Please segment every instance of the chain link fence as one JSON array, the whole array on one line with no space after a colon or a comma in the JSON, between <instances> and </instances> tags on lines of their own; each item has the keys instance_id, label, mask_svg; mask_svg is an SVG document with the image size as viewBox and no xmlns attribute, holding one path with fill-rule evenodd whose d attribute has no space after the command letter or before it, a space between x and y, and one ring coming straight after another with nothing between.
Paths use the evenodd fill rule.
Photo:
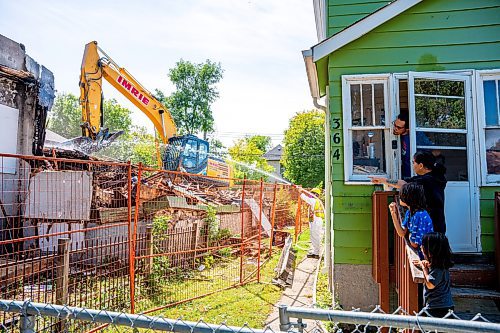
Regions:
<instances>
[{"instance_id":1,"label":"chain link fence","mask_svg":"<svg viewBox=\"0 0 500 333\"><path fill-rule=\"evenodd\" d=\"M13 315L15 314L16 321L0 324L0 332L7 332L31 333L36 332L36 326L42 321L50 321L55 323L53 332L73 332L72 327L91 326L97 327L87 332L171 332L194 333L254 333L275 332L270 328L252 328L247 325L239 326L229 326L225 323L217 324L207 323L201 319L195 322L179 319L170 319L159 316L148 316L144 314L133 314L90 309L27 301L0 300L0 311ZM470 332L488 333L500 332L500 324L489 322L479 314L471 320L462 320L455 314L451 312L443 318L433 318L426 313L425 309L415 315L408 315L404 310L400 309L391 314L386 314L377 307L371 312L315 309L309 308L289 307L282 305L279 310L280 330L286 332L329 332L342 333L353 332L357 333L366 332Z\"/></svg>"},{"instance_id":2,"label":"chain link fence","mask_svg":"<svg viewBox=\"0 0 500 333\"><path fill-rule=\"evenodd\" d=\"M280 331L297 331L301 333L323 332L344 333L350 332L355 333L378 332L384 333L393 332L487 332L500 332L500 324L491 322L479 313L470 320L464 320L452 311L442 318L432 317L425 308L415 314L409 314L406 310L399 308L392 313L385 313L378 305L372 312L365 312L355 309L351 311L339 310L329 310L295 307L279 306Z\"/></svg>"}]
</instances>

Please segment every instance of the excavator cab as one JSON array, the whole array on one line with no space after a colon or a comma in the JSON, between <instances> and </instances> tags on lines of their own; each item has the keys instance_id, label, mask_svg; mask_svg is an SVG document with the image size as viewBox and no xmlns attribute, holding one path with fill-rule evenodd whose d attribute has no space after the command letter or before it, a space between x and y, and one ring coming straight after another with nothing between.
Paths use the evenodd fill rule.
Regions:
<instances>
[{"instance_id":1,"label":"excavator cab","mask_svg":"<svg viewBox=\"0 0 500 333\"><path fill-rule=\"evenodd\" d=\"M168 144L163 159L163 166L165 170L186 172L194 174L201 174L206 175L207 171L209 144L207 141L200 139L193 135L189 134L183 136L173 137L168 140Z\"/></svg>"},{"instance_id":2,"label":"excavator cab","mask_svg":"<svg viewBox=\"0 0 500 333\"><path fill-rule=\"evenodd\" d=\"M162 160L164 170L179 171L195 174L213 177L212 182L224 186L231 185L232 181L228 179L232 176L232 171L229 165L223 159L209 155L209 144L207 141L200 139L192 134L170 138Z\"/></svg>"}]
</instances>

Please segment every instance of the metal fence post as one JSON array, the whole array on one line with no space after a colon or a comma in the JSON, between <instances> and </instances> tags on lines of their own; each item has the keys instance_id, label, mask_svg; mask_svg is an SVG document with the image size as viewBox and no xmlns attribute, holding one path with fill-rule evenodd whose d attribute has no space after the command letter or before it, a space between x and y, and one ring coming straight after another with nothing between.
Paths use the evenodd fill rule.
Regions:
<instances>
[{"instance_id":1,"label":"metal fence post","mask_svg":"<svg viewBox=\"0 0 500 333\"><path fill-rule=\"evenodd\" d=\"M273 200L271 214L271 228L269 254L270 258L272 255L272 247L274 239L275 220L276 206L276 200L277 186L277 182L275 182L274 187Z\"/></svg>"},{"instance_id":2,"label":"metal fence post","mask_svg":"<svg viewBox=\"0 0 500 333\"><path fill-rule=\"evenodd\" d=\"M140 202L140 191L142 178L143 166L141 162L138 165L138 173L136 187L135 208L131 242L129 243L131 247L131 255L130 280L131 306L131 314L135 313L135 266L136 244L136 240L138 225L139 214Z\"/></svg>"},{"instance_id":3,"label":"metal fence post","mask_svg":"<svg viewBox=\"0 0 500 333\"><path fill-rule=\"evenodd\" d=\"M193 231L191 240L192 244L193 256L193 268L196 268L196 261L198 242L198 228L199 226L197 222L196 221L193 225Z\"/></svg>"},{"instance_id":4,"label":"metal fence post","mask_svg":"<svg viewBox=\"0 0 500 333\"><path fill-rule=\"evenodd\" d=\"M290 318L287 313L287 305L281 304L279 306L279 318L280 326L279 324L280 331L283 331L288 332L291 327Z\"/></svg>"},{"instance_id":5,"label":"metal fence post","mask_svg":"<svg viewBox=\"0 0 500 333\"><path fill-rule=\"evenodd\" d=\"M71 242L69 238L59 238L58 241L58 252L56 262L56 304L62 305L66 305L68 300L69 272L69 264L70 244ZM63 319L56 323L56 332L66 332L66 321Z\"/></svg>"},{"instance_id":6,"label":"metal fence post","mask_svg":"<svg viewBox=\"0 0 500 333\"><path fill-rule=\"evenodd\" d=\"M260 200L259 207L259 220L258 247L257 268L257 282L260 282L261 256L261 252L262 232L262 225L263 205L263 179L261 176L260 183L260 197L259 202Z\"/></svg>"},{"instance_id":7,"label":"metal fence post","mask_svg":"<svg viewBox=\"0 0 500 333\"><path fill-rule=\"evenodd\" d=\"M132 253L132 166L130 161L128 161L128 170L127 175L128 193L127 204L128 212L127 210L128 228L127 230L128 234L128 239L129 273L129 294L131 303L131 307L133 307L134 301L134 288L132 285L130 277L132 276L132 273L135 268L134 265L134 257Z\"/></svg>"},{"instance_id":8,"label":"metal fence post","mask_svg":"<svg viewBox=\"0 0 500 333\"><path fill-rule=\"evenodd\" d=\"M298 238L299 230L299 225L301 222L301 206L300 189L299 192L297 202L297 208L295 220L295 226L294 239L294 243L296 243Z\"/></svg>"},{"instance_id":9,"label":"metal fence post","mask_svg":"<svg viewBox=\"0 0 500 333\"><path fill-rule=\"evenodd\" d=\"M29 315L21 315L20 320L20 333L35 333L35 316Z\"/></svg>"},{"instance_id":10,"label":"metal fence post","mask_svg":"<svg viewBox=\"0 0 500 333\"><path fill-rule=\"evenodd\" d=\"M146 227L145 251L146 256L148 256L145 261L145 273L148 277L152 272L153 262L153 258L152 256L154 252L153 241L153 234L151 225Z\"/></svg>"},{"instance_id":11,"label":"metal fence post","mask_svg":"<svg viewBox=\"0 0 500 333\"><path fill-rule=\"evenodd\" d=\"M241 208L241 236L240 257L240 284L243 283L243 271L244 259L243 261L244 255L244 214L245 194L245 190L246 178L244 178L243 181L242 189Z\"/></svg>"}]
</instances>

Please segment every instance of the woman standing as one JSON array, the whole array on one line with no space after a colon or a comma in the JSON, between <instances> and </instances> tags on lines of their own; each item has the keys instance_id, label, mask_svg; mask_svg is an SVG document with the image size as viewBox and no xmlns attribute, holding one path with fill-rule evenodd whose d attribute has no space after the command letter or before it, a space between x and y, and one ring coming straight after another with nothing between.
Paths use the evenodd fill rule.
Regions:
<instances>
[{"instance_id":1,"label":"woman standing","mask_svg":"<svg viewBox=\"0 0 500 333\"><path fill-rule=\"evenodd\" d=\"M427 209L432 220L434 232L446 233L446 226L444 210L444 203L445 197L444 192L447 181L445 177L446 168L441 164L436 162L435 156L429 151L419 151L414 154L413 161L413 170L417 175L406 180L392 180L382 177L370 177L373 184L384 184L399 189L406 183L414 182L423 186L427 205Z\"/></svg>"}]
</instances>

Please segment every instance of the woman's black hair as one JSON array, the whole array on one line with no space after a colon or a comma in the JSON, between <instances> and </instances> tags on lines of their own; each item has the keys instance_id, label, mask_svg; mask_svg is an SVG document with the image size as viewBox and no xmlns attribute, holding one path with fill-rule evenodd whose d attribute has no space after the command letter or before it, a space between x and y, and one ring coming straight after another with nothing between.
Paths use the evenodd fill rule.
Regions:
<instances>
[{"instance_id":1,"label":"woman's black hair","mask_svg":"<svg viewBox=\"0 0 500 333\"><path fill-rule=\"evenodd\" d=\"M412 214L419 210L425 210L427 206L426 203L425 194L423 186L417 183L413 182L411 183L407 183L402 186L400 193L400 199L409 206Z\"/></svg>"},{"instance_id":2,"label":"woman's black hair","mask_svg":"<svg viewBox=\"0 0 500 333\"><path fill-rule=\"evenodd\" d=\"M424 235L422 239L422 248L423 252L427 258L432 268L436 268L447 269L453 266L453 263L451 258L452 254L448 239L445 234L436 232L432 232Z\"/></svg>"},{"instance_id":3,"label":"woman's black hair","mask_svg":"<svg viewBox=\"0 0 500 333\"><path fill-rule=\"evenodd\" d=\"M423 164L423 166L427 169L431 170L443 175L446 173L446 168L441 164L436 162L436 158L432 153L431 151L425 150L420 150L422 151L417 151L414 155L414 161L418 164Z\"/></svg>"}]
</instances>

